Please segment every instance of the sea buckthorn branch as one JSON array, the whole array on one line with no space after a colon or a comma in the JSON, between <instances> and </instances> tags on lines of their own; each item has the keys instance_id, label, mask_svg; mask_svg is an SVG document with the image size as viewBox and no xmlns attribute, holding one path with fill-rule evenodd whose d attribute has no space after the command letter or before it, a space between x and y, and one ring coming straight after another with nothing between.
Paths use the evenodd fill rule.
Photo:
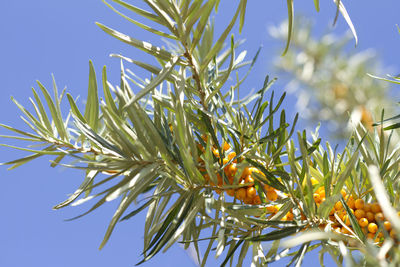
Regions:
<instances>
[{"instance_id":1,"label":"sea buckthorn branch","mask_svg":"<svg viewBox=\"0 0 400 267\"><path fill-rule=\"evenodd\" d=\"M108 34L154 57L159 66L118 55L113 55L148 71L153 76L148 80L136 76L121 63L120 86L114 86L108 81L106 68L102 72L103 101L99 101L99 88L93 66L90 62L88 94L85 110L81 112L75 99L66 93L70 108L68 116L64 119L60 106L64 93L59 94L54 83L54 97L39 83L40 88L46 102L42 102L34 89L33 114L16 102L26 117L25 122L36 134L27 133L2 124L2 126L24 137L11 137L33 143L44 143L48 145L44 150L22 149L35 154L8 163L16 167L43 155L57 156L53 164L86 170L84 181L70 198L56 206L78 205L97 198L97 202L80 217L115 199L121 200L112 218L100 247L106 244L118 222L128 220L141 211L146 211L142 264L180 240L187 248L192 244L197 250L199 262L204 267L215 243L217 257L226 252L222 265L235 259L240 266L250 254L253 266L264 265L286 256L292 257L293 264L300 265L306 252L319 246L323 247L322 254L328 251L337 263L342 263L345 250L378 251L365 256L365 263L375 262L396 261L399 229L387 217L386 207L380 206L380 196L375 194L369 181L368 168L373 165L379 166L380 174L394 204L399 198L398 178L400 158L399 149L388 145L390 141L382 132L367 131L361 126L356 129L343 153L338 158L328 143L323 147L318 138L309 143L304 132L299 134L297 147L292 138L297 117L290 124L281 106L285 97L284 93L274 105L275 97L273 91L268 102L263 99L273 82L267 77L259 91L245 99L234 100L235 89L243 86L244 79L230 80L231 74L245 65L251 68L258 54L250 62L243 62L245 53L235 53L240 43L231 38L231 46L223 52L223 45L238 20L240 30L243 26L247 1L240 0L230 21L216 41L212 42L214 35L210 17L219 4L219 0L203 1L174 1L144 0L147 10L120 0L112 1L156 25L151 27L124 15L108 4L118 14L138 26L154 34L178 42L175 47L159 47L137 39L98 23L99 27ZM299 250L280 249L282 240L301 232L300 237L294 239L300 246ZM320 242L312 246L308 237L316 231ZM293 21L293 1L288 1L289 19ZM201 240L210 240L204 253L199 249ZM74 160L73 164L60 163L66 155ZM129 213L128 209L145 200L144 204ZM348 21L347 14L339 1L339 9ZM269 249L262 248L263 242L273 242ZM289 45L292 30L289 25ZM102 184L106 189L97 192ZM313 1L319 9L318 1ZM112 185L105 183L115 181Z\"/></svg>"}]
</instances>

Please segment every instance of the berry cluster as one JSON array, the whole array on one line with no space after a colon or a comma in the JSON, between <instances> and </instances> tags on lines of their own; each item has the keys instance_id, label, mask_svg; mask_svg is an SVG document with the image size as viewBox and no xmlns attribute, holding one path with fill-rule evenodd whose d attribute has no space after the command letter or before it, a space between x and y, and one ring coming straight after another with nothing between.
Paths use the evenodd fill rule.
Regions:
<instances>
[{"instance_id":1,"label":"berry cluster","mask_svg":"<svg viewBox=\"0 0 400 267\"><path fill-rule=\"evenodd\" d=\"M254 167L245 167L242 171L235 184L235 177L238 170L237 166L238 160L236 157L236 152L231 151L223 158L221 163L224 167L224 172L226 179L225 179L218 173L216 174L218 183L216 184L211 180L205 169L201 167L200 170L203 173L206 183L216 188L215 191L219 194L226 192L227 195L235 198L241 201L245 204L249 204L256 205L261 204L261 199L259 193L256 189L254 180L254 174L257 173L264 176L264 174L258 169ZM264 185L263 196L266 200L275 201L278 199L278 194L276 189L268 185ZM212 152L217 159L221 160L218 149L213 148ZM222 149L227 152L231 148L228 143L224 142ZM200 144L198 144L198 148L204 153L204 147ZM235 188L225 189L222 187L230 186L236 184ZM203 161L199 160L200 164Z\"/></svg>"},{"instance_id":2,"label":"berry cluster","mask_svg":"<svg viewBox=\"0 0 400 267\"><path fill-rule=\"evenodd\" d=\"M384 236L383 229L394 238L395 236L394 230L392 230L391 223L385 219L380 206L378 203L367 203L361 198L354 199L353 195L348 195L344 189L342 189L341 193L347 205L356 218L361 228L368 239L378 244L382 244ZM334 222L333 229L336 233L349 234L352 228L349 216L341 201L336 202L329 215L329 219ZM325 191L324 187L319 187L313 195L315 201L319 206L325 199ZM337 218L338 216L341 221L341 223ZM343 224L347 226L346 228Z\"/></svg>"}]
</instances>

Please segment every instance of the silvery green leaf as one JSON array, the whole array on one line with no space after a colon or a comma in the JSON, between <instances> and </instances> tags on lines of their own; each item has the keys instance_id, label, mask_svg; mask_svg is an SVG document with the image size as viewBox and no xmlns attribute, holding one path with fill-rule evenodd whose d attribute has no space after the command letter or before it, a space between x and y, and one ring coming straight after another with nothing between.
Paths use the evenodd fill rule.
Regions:
<instances>
[{"instance_id":1,"label":"silvery green leaf","mask_svg":"<svg viewBox=\"0 0 400 267\"><path fill-rule=\"evenodd\" d=\"M172 61L167 62L163 68L160 72L150 83L146 85L146 87L142 90L123 107L126 108L133 104L156 88L159 84L163 82L166 78L173 70L179 59L179 57L177 56L173 56L171 60Z\"/></svg>"}]
</instances>

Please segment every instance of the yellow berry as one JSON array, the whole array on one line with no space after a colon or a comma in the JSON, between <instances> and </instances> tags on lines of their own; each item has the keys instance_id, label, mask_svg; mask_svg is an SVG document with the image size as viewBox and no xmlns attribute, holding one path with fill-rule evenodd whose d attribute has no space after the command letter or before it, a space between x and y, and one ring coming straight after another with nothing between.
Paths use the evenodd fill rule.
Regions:
<instances>
[{"instance_id":1,"label":"yellow berry","mask_svg":"<svg viewBox=\"0 0 400 267\"><path fill-rule=\"evenodd\" d=\"M372 233L368 233L367 235L367 239L372 240L373 240L375 235Z\"/></svg>"},{"instance_id":2,"label":"yellow berry","mask_svg":"<svg viewBox=\"0 0 400 267\"><path fill-rule=\"evenodd\" d=\"M368 226L368 231L371 233L375 234L377 232L378 228L378 226L374 223L369 223Z\"/></svg>"},{"instance_id":3,"label":"yellow berry","mask_svg":"<svg viewBox=\"0 0 400 267\"><path fill-rule=\"evenodd\" d=\"M223 150L226 151L230 149L230 145L226 142L224 142L223 146Z\"/></svg>"},{"instance_id":4,"label":"yellow berry","mask_svg":"<svg viewBox=\"0 0 400 267\"><path fill-rule=\"evenodd\" d=\"M270 205L272 206L267 206L266 208L268 212L273 213L277 213L279 209L278 208L276 205Z\"/></svg>"},{"instance_id":5,"label":"yellow berry","mask_svg":"<svg viewBox=\"0 0 400 267\"><path fill-rule=\"evenodd\" d=\"M365 217L366 215L365 211L361 209L357 209L354 213L355 217L358 219Z\"/></svg>"},{"instance_id":6,"label":"yellow berry","mask_svg":"<svg viewBox=\"0 0 400 267\"><path fill-rule=\"evenodd\" d=\"M246 191L246 195L247 197L252 199L256 196L257 192L255 188L251 186L252 187L248 187Z\"/></svg>"},{"instance_id":7,"label":"yellow berry","mask_svg":"<svg viewBox=\"0 0 400 267\"><path fill-rule=\"evenodd\" d=\"M355 209L355 201L353 199L349 199L347 202L347 205L350 207L348 208Z\"/></svg>"},{"instance_id":8,"label":"yellow berry","mask_svg":"<svg viewBox=\"0 0 400 267\"><path fill-rule=\"evenodd\" d=\"M351 224L349 217L349 215L344 215L343 220L344 223L348 226L352 225Z\"/></svg>"},{"instance_id":9,"label":"yellow berry","mask_svg":"<svg viewBox=\"0 0 400 267\"><path fill-rule=\"evenodd\" d=\"M368 220L365 218L360 218L358 222L361 227L367 227L368 225Z\"/></svg>"},{"instance_id":10,"label":"yellow berry","mask_svg":"<svg viewBox=\"0 0 400 267\"><path fill-rule=\"evenodd\" d=\"M373 213L371 212L367 212L366 214L366 218L367 218L369 222L371 222L375 220L375 217Z\"/></svg>"},{"instance_id":11,"label":"yellow berry","mask_svg":"<svg viewBox=\"0 0 400 267\"><path fill-rule=\"evenodd\" d=\"M365 212L367 212L371 211L371 204L364 204L364 208L363 208Z\"/></svg>"},{"instance_id":12,"label":"yellow berry","mask_svg":"<svg viewBox=\"0 0 400 267\"><path fill-rule=\"evenodd\" d=\"M245 167L242 173L241 177L245 178L246 177L250 175L251 175L251 171L250 168L246 167Z\"/></svg>"},{"instance_id":13,"label":"yellow berry","mask_svg":"<svg viewBox=\"0 0 400 267\"><path fill-rule=\"evenodd\" d=\"M236 165L237 164L233 163L229 165L228 170L228 174L231 176L235 176L237 169Z\"/></svg>"},{"instance_id":14,"label":"yellow berry","mask_svg":"<svg viewBox=\"0 0 400 267\"><path fill-rule=\"evenodd\" d=\"M257 194L253 199L253 204L257 205L261 204L261 200L259 196Z\"/></svg>"},{"instance_id":15,"label":"yellow berry","mask_svg":"<svg viewBox=\"0 0 400 267\"><path fill-rule=\"evenodd\" d=\"M267 191L267 198L271 201L276 201L278 197L278 196L275 190L273 191Z\"/></svg>"},{"instance_id":16,"label":"yellow berry","mask_svg":"<svg viewBox=\"0 0 400 267\"><path fill-rule=\"evenodd\" d=\"M364 200L362 199L359 199L355 200L355 208L358 209L363 209L364 205Z\"/></svg>"},{"instance_id":17,"label":"yellow berry","mask_svg":"<svg viewBox=\"0 0 400 267\"><path fill-rule=\"evenodd\" d=\"M343 207L342 203L339 201L337 202L336 202L334 206L337 211L341 210Z\"/></svg>"},{"instance_id":18,"label":"yellow berry","mask_svg":"<svg viewBox=\"0 0 400 267\"><path fill-rule=\"evenodd\" d=\"M391 229L391 223L389 221L385 221L383 225L384 225L385 230L390 231Z\"/></svg>"},{"instance_id":19,"label":"yellow berry","mask_svg":"<svg viewBox=\"0 0 400 267\"><path fill-rule=\"evenodd\" d=\"M235 194L235 190L233 189L229 189L226 191L229 196L234 196Z\"/></svg>"},{"instance_id":20,"label":"yellow berry","mask_svg":"<svg viewBox=\"0 0 400 267\"><path fill-rule=\"evenodd\" d=\"M379 212L375 214L375 221L379 222L384 220L384 216L383 213Z\"/></svg>"},{"instance_id":21,"label":"yellow berry","mask_svg":"<svg viewBox=\"0 0 400 267\"><path fill-rule=\"evenodd\" d=\"M245 180L244 180L246 184L249 183L251 187L254 183L254 180L252 176L251 175L247 175L249 176L246 176Z\"/></svg>"},{"instance_id":22,"label":"yellow berry","mask_svg":"<svg viewBox=\"0 0 400 267\"><path fill-rule=\"evenodd\" d=\"M235 197L240 200L244 200L246 196L246 190L243 188L239 188L235 193Z\"/></svg>"},{"instance_id":23,"label":"yellow berry","mask_svg":"<svg viewBox=\"0 0 400 267\"><path fill-rule=\"evenodd\" d=\"M230 160L234 158L235 156L236 158L236 152L232 152L228 154L228 159ZM238 161L236 160L232 161L236 163Z\"/></svg>"},{"instance_id":24,"label":"yellow berry","mask_svg":"<svg viewBox=\"0 0 400 267\"><path fill-rule=\"evenodd\" d=\"M374 214L375 213L381 212L381 208L379 204L377 203L372 203L371 206L371 210Z\"/></svg>"},{"instance_id":25,"label":"yellow berry","mask_svg":"<svg viewBox=\"0 0 400 267\"><path fill-rule=\"evenodd\" d=\"M317 203L321 203L321 198L319 194L318 193L314 193L313 196L314 201Z\"/></svg>"},{"instance_id":26,"label":"yellow berry","mask_svg":"<svg viewBox=\"0 0 400 267\"><path fill-rule=\"evenodd\" d=\"M344 189L340 189L342 190L340 191L343 197L344 198L345 198L347 194L345 190Z\"/></svg>"}]
</instances>

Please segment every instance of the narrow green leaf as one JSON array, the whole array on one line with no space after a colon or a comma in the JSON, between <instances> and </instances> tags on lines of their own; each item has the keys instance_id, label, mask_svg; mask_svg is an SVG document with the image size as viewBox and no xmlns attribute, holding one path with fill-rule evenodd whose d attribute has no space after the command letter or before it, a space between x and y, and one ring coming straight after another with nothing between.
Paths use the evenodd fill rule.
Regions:
<instances>
[{"instance_id":1,"label":"narrow green leaf","mask_svg":"<svg viewBox=\"0 0 400 267\"><path fill-rule=\"evenodd\" d=\"M282 56L284 56L287 52L289 48L292 36L293 30L294 9L293 4L293 0L287 0L288 16L288 32L286 44L284 51L283 50Z\"/></svg>"},{"instance_id":2,"label":"narrow green leaf","mask_svg":"<svg viewBox=\"0 0 400 267\"><path fill-rule=\"evenodd\" d=\"M169 60L174 57L171 53L165 50L155 46L147 42L139 40L112 29L100 23L96 22L97 25L104 31L110 35L116 38L141 50L158 58L162 60Z\"/></svg>"},{"instance_id":3,"label":"narrow green leaf","mask_svg":"<svg viewBox=\"0 0 400 267\"><path fill-rule=\"evenodd\" d=\"M360 240L364 240L365 238L364 233L361 228L361 227L358 222L358 220L355 216L351 210L348 206L346 202L342 196L341 201L342 204L345 209L349 219L352 227L355 232L360 239Z\"/></svg>"},{"instance_id":4,"label":"narrow green leaf","mask_svg":"<svg viewBox=\"0 0 400 267\"><path fill-rule=\"evenodd\" d=\"M135 103L144 96L146 95L156 88L159 84L163 82L166 78L173 70L179 59L179 58L180 57L174 56L171 61L167 62L164 67L160 72L157 77L156 77L143 89L133 98L127 103L125 104L124 108L126 108L130 106Z\"/></svg>"},{"instance_id":5,"label":"narrow green leaf","mask_svg":"<svg viewBox=\"0 0 400 267\"><path fill-rule=\"evenodd\" d=\"M32 86L32 91L37 104L40 111L41 116L44 124L46 128L50 131L52 131L52 127L47 115L47 114L41 101L40 98L37 93L35 89Z\"/></svg>"},{"instance_id":6,"label":"narrow green leaf","mask_svg":"<svg viewBox=\"0 0 400 267\"><path fill-rule=\"evenodd\" d=\"M224 43L226 38L233 27L235 23L240 12L240 8L242 4L245 0L241 0L241 1L238 8L237 9L235 14L227 27L224 31L220 36L220 37L211 49L205 58L201 63L201 71L199 72L202 72L207 68L209 63L212 59L219 52L222 47Z\"/></svg>"},{"instance_id":7,"label":"narrow green leaf","mask_svg":"<svg viewBox=\"0 0 400 267\"><path fill-rule=\"evenodd\" d=\"M160 36L176 40L178 39L174 36L163 32L155 29L151 27L137 21L127 16L120 12L111 5L104 0L102 1L112 10L119 15L127 20L143 29ZM112 1L117 2L119 1L112 0Z\"/></svg>"},{"instance_id":8,"label":"narrow green leaf","mask_svg":"<svg viewBox=\"0 0 400 267\"><path fill-rule=\"evenodd\" d=\"M247 0L246 0L242 2L242 6L240 14L239 31L240 34L242 31L245 19L245 16L247 4Z\"/></svg>"},{"instance_id":9,"label":"narrow green leaf","mask_svg":"<svg viewBox=\"0 0 400 267\"><path fill-rule=\"evenodd\" d=\"M141 16L153 21L162 25L163 22L162 21L158 16L147 11L132 5L123 1L119 0L111 0L116 3L117 3L122 6L135 13Z\"/></svg>"},{"instance_id":10,"label":"narrow green leaf","mask_svg":"<svg viewBox=\"0 0 400 267\"><path fill-rule=\"evenodd\" d=\"M246 159L247 161L255 167L262 171L264 173L265 177L265 178L260 175L256 174L255 173L256 177L255 178L260 180L260 181L273 187L281 191L286 192L286 187L273 175L261 164L251 159L247 158Z\"/></svg>"},{"instance_id":11,"label":"narrow green leaf","mask_svg":"<svg viewBox=\"0 0 400 267\"><path fill-rule=\"evenodd\" d=\"M341 0L333 0L338 7L338 8L342 15L349 27L353 35L355 40L355 43L357 46L358 40L357 34L355 28L351 20L349 15L348 14L346 9Z\"/></svg>"},{"instance_id":12,"label":"narrow green leaf","mask_svg":"<svg viewBox=\"0 0 400 267\"><path fill-rule=\"evenodd\" d=\"M302 227L296 226L290 226L292 227L288 227L281 229L272 231L266 234L261 235L253 237L249 237L245 239L247 240L252 241L272 241L284 238L300 231Z\"/></svg>"},{"instance_id":13,"label":"narrow green leaf","mask_svg":"<svg viewBox=\"0 0 400 267\"><path fill-rule=\"evenodd\" d=\"M76 105L75 101L72 96L68 93L67 94L67 98L69 102L71 109L72 113L83 122L86 123L87 123L86 120L81 113Z\"/></svg>"},{"instance_id":14,"label":"narrow green leaf","mask_svg":"<svg viewBox=\"0 0 400 267\"><path fill-rule=\"evenodd\" d=\"M38 81L37 82L42 92L45 97L47 104L50 110L51 115L56 127L57 131L60 136L62 140L68 140L68 135L62 119L61 114L57 108L46 88ZM58 103L58 99L54 99L57 101Z\"/></svg>"},{"instance_id":15,"label":"narrow green leaf","mask_svg":"<svg viewBox=\"0 0 400 267\"><path fill-rule=\"evenodd\" d=\"M320 7L319 0L314 0L314 5L317 12L321 11L320 10Z\"/></svg>"},{"instance_id":16,"label":"narrow green leaf","mask_svg":"<svg viewBox=\"0 0 400 267\"><path fill-rule=\"evenodd\" d=\"M89 171L85 178L83 182L79 187L68 199L57 205L52 208L55 209L59 209L68 205L71 203L81 195L81 193L83 193L91 183L95 177L98 173L98 171Z\"/></svg>"},{"instance_id":17,"label":"narrow green leaf","mask_svg":"<svg viewBox=\"0 0 400 267\"><path fill-rule=\"evenodd\" d=\"M99 106L98 91L96 75L92 61L89 61L89 81L88 90L87 101L84 114L85 119L88 124L94 131L98 131L99 121Z\"/></svg>"},{"instance_id":18,"label":"narrow green leaf","mask_svg":"<svg viewBox=\"0 0 400 267\"><path fill-rule=\"evenodd\" d=\"M127 220L134 216L143 210L155 201L153 198L151 199L141 206L128 214L119 220L122 221Z\"/></svg>"},{"instance_id":19,"label":"narrow green leaf","mask_svg":"<svg viewBox=\"0 0 400 267\"><path fill-rule=\"evenodd\" d=\"M229 260L233 255L234 253L240 246L244 241L244 239L240 239L235 245L229 252L224 260L221 264L220 267L222 267L226 265Z\"/></svg>"}]
</instances>

